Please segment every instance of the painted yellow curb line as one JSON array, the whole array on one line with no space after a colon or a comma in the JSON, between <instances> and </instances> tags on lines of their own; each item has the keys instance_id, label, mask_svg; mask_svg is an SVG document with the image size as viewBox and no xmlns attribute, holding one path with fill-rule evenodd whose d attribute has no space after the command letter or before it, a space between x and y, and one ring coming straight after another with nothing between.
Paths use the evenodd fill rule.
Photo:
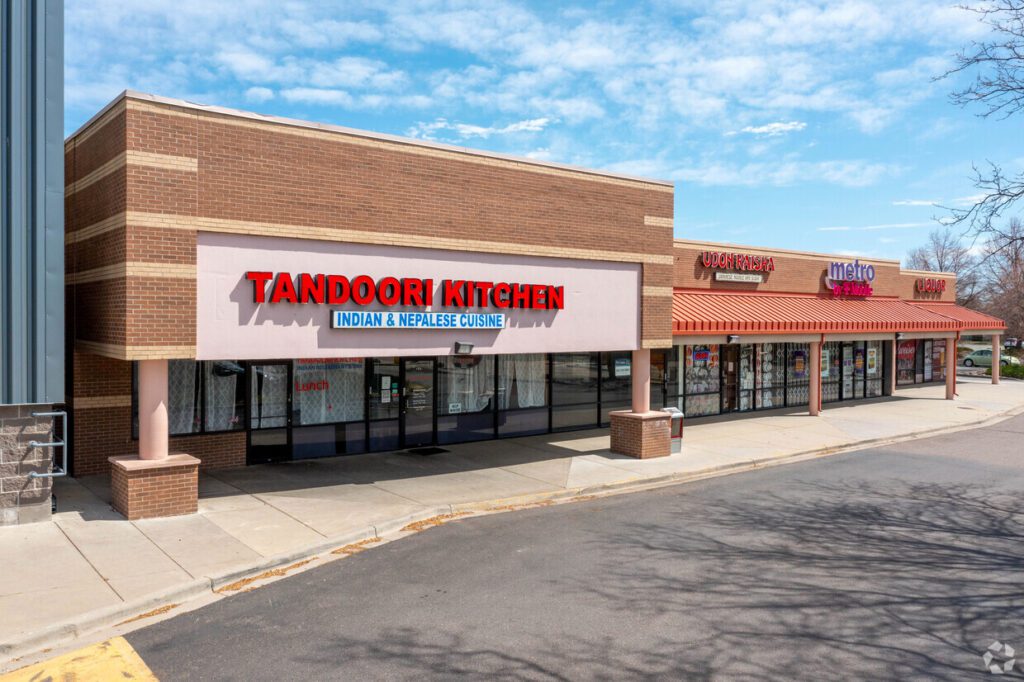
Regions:
<instances>
[{"instance_id":1,"label":"painted yellow curb line","mask_svg":"<svg viewBox=\"0 0 1024 682\"><path fill-rule=\"evenodd\" d=\"M158 682L156 677L129 643L122 637L117 637L5 674L0 674L0 682L38 682L44 680L57 680L64 682L111 680L131 680L143 682Z\"/></svg>"}]
</instances>

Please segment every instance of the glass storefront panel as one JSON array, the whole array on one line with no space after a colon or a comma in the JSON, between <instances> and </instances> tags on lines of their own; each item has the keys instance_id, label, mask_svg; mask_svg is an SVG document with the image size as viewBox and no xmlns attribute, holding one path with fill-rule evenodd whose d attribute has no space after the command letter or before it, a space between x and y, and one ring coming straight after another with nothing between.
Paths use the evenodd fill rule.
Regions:
<instances>
[{"instance_id":1,"label":"glass storefront panel","mask_svg":"<svg viewBox=\"0 0 1024 682\"><path fill-rule=\"evenodd\" d=\"M192 360L170 360L168 364L168 426L170 435L178 435L196 433L201 430L201 404L200 389L201 383L200 364Z\"/></svg>"},{"instance_id":2,"label":"glass storefront panel","mask_svg":"<svg viewBox=\"0 0 1024 682\"><path fill-rule=\"evenodd\" d=\"M869 341L866 343L865 366L866 388L866 397L879 397L883 395L883 341Z\"/></svg>"},{"instance_id":3,"label":"glass storefront panel","mask_svg":"<svg viewBox=\"0 0 1024 682\"><path fill-rule=\"evenodd\" d=\"M913 384L915 381L915 372L917 360L917 340L904 340L897 343L896 357L897 367L897 385L904 385Z\"/></svg>"},{"instance_id":4,"label":"glass storefront panel","mask_svg":"<svg viewBox=\"0 0 1024 682\"><path fill-rule=\"evenodd\" d=\"M678 404L679 384L678 359L678 351L676 346L671 349L659 350L652 350L651 385L651 407L656 410L666 406L672 406L681 409Z\"/></svg>"},{"instance_id":5,"label":"glass storefront panel","mask_svg":"<svg viewBox=\"0 0 1024 682\"><path fill-rule=\"evenodd\" d=\"M207 431L245 430L245 369L240 363L232 361L207 361L202 363L205 406L204 426Z\"/></svg>"},{"instance_id":6,"label":"glass storefront panel","mask_svg":"<svg viewBox=\"0 0 1024 682\"><path fill-rule=\"evenodd\" d=\"M557 430L582 427L597 426L597 403L587 405L565 406L557 406L552 408L552 429Z\"/></svg>"},{"instance_id":7,"label":"glass storefront panel","mask_svg":"<svg viewBox=\"0 0 1024 682\"><path fill-rule=\"evenodd\" d=\"M295 427L292 432L292 459L301 459L348 454L356 454L365 452L366 432L364 421L354 422Z\"/></svg>"},{"instance_id":8,"label":"glass storefront panel","mask_svg":"<svg viewBox=\"0 0 1024 682\"><path fill-rule=\"evenodd\" d=\"M543 354L527 354L501 355L497 359L499 372L498 389L498 410L522 409L547 406L547 356Z\"/></svg>"},{"instance_id":9,"label":"glass storefront panel","mask_svg":"<svg viewBox=\"0 0 1024 682\"><path fill-rule=\"evenodd\" d=\"M809 354L810 348L809 344L788 344L789 349L787 367L787 383L786 406L792 406L805 405L809 403Z\"/></svg>"},{"instance_id":10,"label":"glass storefront panel","mask_svg":"<svg viewBox=\"0 0 1024 682\"><path fill-rule=\"evenodd\" d=\"M738 407L739 411L748 411L754 409L755 405L754 394L756 380L755 366L756 346L752 344L745 344L740 347L739 360L739 403Z\"/></svg>"},{"instance_id":11,"label":"glass storefront panel","mask_svg":"<svg viewBox=\"0 0 1024 682\"><path fill-rule=\"evenodd\" d=\"M357 358L337 358L333 359L300 359L293 362L293 387L292 414L293 424L297 426L357 421L364 420L365 361Z\"/></svg>"},{"instance_id":12,"label":"glass storefront panel","mask_svg":"<svg viewBox=\"0 0 1024 682\"><path fill-rule=\"evenodd\" d=\"M684 347L685 374L684 379L685 394L684 413L689 417L719 414L720 410L720 347L716 344L708 345L689 345Z\"/></svg>"},{"instance_id":13,"label":"glass storefront panel","mask_svg":"<svg viewBox=\"0 0 1024 682\"><path fill-rule=\"evenodd\" d=\"M600 397L601 403L600 411L601 415L600 422L601 426L610 424L610 413L617 410L630 409L632 401L631 397L632 387L631 379L632 369L632 354L629 350L618 352L601 352L599 358L599 366L601 389ZM653 385L653 368L652 370L652 387Z\"/></svg>"},{"instance_id":14,"label":"glass storefront panel","mask_svg":"<svg viewBox=\"0 0 1024 682\"><path fill-rule=\"evenodd\" d=\"M945 381L946 377L946 363L947 341L944 339L932 340L931 367L932 365L932 377L934 381Z\"/></svg>"},{"instance_id":15,"label":"glass storefront panel","mask_svg":"<svg viewBox=\"0 0 1024 682\"><path fill-rule=\"evenodd\" d=\"M453 443L494 438L495 382L495 356L447 356L438 360L438 406L437 438L439 443Z\"/></svg>"},{"instance_id":16,"label":"glass storefront panel","mask_svg":"<svg viewBox=\"0 0 1024 682\"><path fill-rule=\"evenodd\" d=\"M842 399L847 400L857 397L854 392L854 358L853 345L850 343L844 343L841 350L842 362Z\"/></svg>"},{"instance_id":17,"label":"glass storefront panel","mask_svg":"<svg viewBox=\"0 0 1024 682\"><path fill-rule=\"evenodd\" d=\"M825 342L822 348L821 370L822 390L822 402L826 403L841 400L841 382L842 366L841 362L842 342Z\"/></svg>"},{"instance_id":18,"label":"glass storefront panel","mask_svg":"<svg viewBox=\"0 0 1024 682\"><path fill-rule=\"evenodd\" d=\"M769 409L785 406L785 344L781 343L773 344L758 344L756 354L755 375L757 391L755 397L755 408L760 409Z\"/></svg>"},{"instance_id":19,"label":"glass storefront panel","mask_svg":"<svg viewBox=\"0 0 1024 682\"><path fill-rule=\"evenodd\" d=\"M549 413L547 408L526 409L505 411L498 411L498 434L503 437L533 435L547 433L549 429Z\"/></svg>"},{"instance_id":20,"label":"glass storefront panel","mask_svg":"<svg viewBox=\"0 0 1024 682\"><path fill-rule=\"evenodd\" d=\"M598 353L558 353L551 356L551 392L553 405L566 405L596 403L598 399Z\"/></svg>"},{"instance_id":21,"label":"glass storefront panel","mask_svg":"<svg viewBox=\"0 0 1024 682\"><path fill-rule=\"evenodd\" d=\"M284 363L251 365L250 425L253 430L283 428L288 426L288 397L289 393L288 378L289 366Z\"/></svg>"}]
</instances>

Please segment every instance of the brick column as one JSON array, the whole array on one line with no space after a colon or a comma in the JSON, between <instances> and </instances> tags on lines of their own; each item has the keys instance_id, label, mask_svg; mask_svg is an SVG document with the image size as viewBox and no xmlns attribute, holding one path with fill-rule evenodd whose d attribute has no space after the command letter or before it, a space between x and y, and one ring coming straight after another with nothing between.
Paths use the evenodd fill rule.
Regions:
<instances>
[{"instance_id":1,"label":"brick column","mask_svg":"<svg viewBox=\"0 0 1024 682\"><path fill-rule=\"evenodd\" d=\"M187 454L169 453L168 400L168 360L146 360L139 362L138 373L139 437L139 454L110 457L111 471L112 506L130 520L193 513L197 511L198 493L198 467L200 460Z\"/></svg>"},{"instance_id":2,"label":"brick column","mask_svg":"<svg viewBox=\"0 0 1024 682\"><path fill-rule=\"evenodd\" d=\"M954 400L956 392L956 379L957 339L946 339L946 355L945 359L946 377L946 393L945 398L948 400Z\"/></svg>"},{"instance_id":3,"label":"brick column","mask_svg":"<svg viewBox=\"0 0 1024 682\"><path fill-rule=\"evenodd\" d=\"M819 416L821 405L821 393L822 389L821 376L821 362L822 358L821 353L821 342L810 342L809 355L809 412L810 416Z\"/></svg>"},{"instance_id":4,"label":"brick column","mask_svg":"<svg viewBox=\"0 0 1024 682\"><path fill-rule=\"evenodd\" d=\"M670 455L670 415L664 411L650 411L650 349L640 349L633 351L631 367L632 395L632 410L612 412L610 416L611 424L611 452L639 458L650 458Z\"/></svg>"},{"instance_id":5,"label":"brick column","mask_svg":"<svg viewBox=\"0 0 1024 682\"><path fill-rule=\"evenodd\" d=\"M1001 336L997 334L992 334L992 361L991 384L1000 384L1001 339Z\"/></svg>"}]
</instances>

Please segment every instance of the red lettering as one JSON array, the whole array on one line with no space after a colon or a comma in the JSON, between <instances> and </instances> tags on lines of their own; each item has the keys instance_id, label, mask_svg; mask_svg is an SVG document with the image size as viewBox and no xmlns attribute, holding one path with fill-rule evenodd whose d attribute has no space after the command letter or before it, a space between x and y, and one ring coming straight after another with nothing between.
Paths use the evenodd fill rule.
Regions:
<instances>
[{"instance_id":1,"label":"red lettering","mask_svg":"<svg viewBox=\"0 0 1024 682\"><path fill-rule=\"evenodd\" d=\"M401 285L397 278L391 277L384 277L379 283L377 289L378 300L384 305L391 306L398 304L401 297Z\"/></svg>"},{"instance_id":2,"label":"red lettering","mask_svg":"<svg viewBox=\"0 0 1024 682\"><path fill-rule=\"evenodd\" d=\"M509 284L504 282L500 282L495 285L492 294L492 300L495 307L500 308L506 308L510 307L510 300L511 288Z\"/></svg>"},{"instance_id":3,"label":"red lettering","mask_svg":"<svg viewBox=\"0 0 1024 682\"><path fill-rule=\"evenodd\" d=\"M271 303L278 303L282 302L293 303L297 303L297 297L295 287L291 277L290 273L282 272L277 275L270 300Z\"/></svg>"},{"instance_id":4,"label":"red lettering","mask_svg":"<svg viewBox=\"0 0 1024 682\"><path fill-rule=\"evenodd\" d=\"M775 268L774 263L774 258L772 257L768 257L767 260L767 266L764 270L770 271L774 271Z\"/></svg>"},{"instance_id":5,"label":"red lettering","mask_svg":"<svg viewBox=\"0 0 1024 682\"><path fill-rule=\"evenodd\" d=\"M434 290L433 280L431 279L424 280L425 296L425 306L432 306L433 302Z\"/></svg>"},{"instance_id":6,"label":"red lettering","mask_svg":"<svg viewBox=\"0 0 1024 682\"><path fill-rule=\"evenodd\" d=\"M476 282L476 289L478 293L478 301L477 305L484 307L488 306L489 292L494 286L493 282L486 281L484 282Z\"/></svg>"},{"instance_id":7,"label":"red lettering","mask_svg":"<svg viewBox=\"0 0 1024 682\"><path fill-rule=\"evenodd\" d=\"M516 308L529 308L530 292L530 285L526 284L518 284L513 285L512 294L511 307Z\"/></svg>"},{"instance_id":8,"label":"red lettering","mask_svg":"<svg viewBox=\"0 0 1024 682\"><path fill-rule=\"evenodd\" d=\"M421 306L426 305L424 298L424 284L423 280L415 279L404 279L401 281L402 287L402 304L406 306L417 305Z\"/></svg>"},{"instance_id":9,"label":"red lettering","mask_svg":"<svg viewBox=\"0 0 1024 682\"><path fill-rule=\"evenodd\" d=\"M442 295L442 305L446 307L466 307L464 287L465 282L461 280L443 280Z\"/></svg>"},{"instance_id":10,"label":"red lettering","mask_svg":"<svg viewBox=\"0 0 1024 682\"><path fill-rule=\"evenodd\" d=\"M547 308L559 310L564 308L564 290L562 286L547 286Z\"/></svg>"},{"instance_id":11,"label":"red lettering","mask_svg":"<svg viewBox=\"0 0 1024 682\"><path fill-rule=\"evenodd\" d=\"M273 272L251 271L247 271L245 277L249 280L253 282L253 297L254 303L260 304L265 302L265 295L266 283L273 278Z\"/></svg>"},{"instance_id":12,"label":"red lettering","mask_svg":"<svg viewBox=\"0 0 1024 682\"><path fill-rule=\"evenodd\" d=\"M711 253L708 251L703 251L701 258L702 263L705 268L710 268L712 263Z\"/></svg>"},{"instance_id":13,"label":"red lettering","mask_svg":"<svg viewBox=\"0 0 1024 682\"><path fill-rule=\"evenodd\" d=\"M543 296L546 291L546 287L534 285L530 287L532 288L531 298L531 308L536 309L544 309L546 306L543 300Z\"/></svg>"},{"instance_id":14,"label":"red lettering","mask_svg":"<svg viewBox=\"0 0 1024 682\"><path fill-rule=\"evenodd\" d=\"M375 297L375 284L372 278L366 275L362 275L352 279L351 290L351 300L358 305L366 305L372 302Z\"/></svg>"},{"instance_id":15,"label":"red lettering","mask_svg":"<svg viewBox=\"0 0 1024 682\"><path fill-rule=\"evenodd\" d=\"M302 272L299 276L299 303L306 304L311 302L319 304L325 303L325 288L326 284L324 275L320 274L312 275Z\"/></svg>"},{"instance_id":16,"label":"red lettering","mask_svg":"<svg viewBox=\"0 0 1024 682\"><path fill-rule=\"evenodd\" d=\"M343 304L349 300L350 292L350 284L347 277L339 275L330 275L327 277L328 303L332 305Z\"/></svg>"}]
</instances>

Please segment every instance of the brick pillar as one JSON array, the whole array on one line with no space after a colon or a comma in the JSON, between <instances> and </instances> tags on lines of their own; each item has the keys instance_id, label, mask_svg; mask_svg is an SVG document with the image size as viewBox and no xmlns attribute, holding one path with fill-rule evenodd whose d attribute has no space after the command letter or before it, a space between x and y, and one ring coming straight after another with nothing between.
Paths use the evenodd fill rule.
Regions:
<instances>
[{"instance_id":1,"label":"brick pillar","mask_svg":"<svg viewBox=\"0 0 1024 682\"><path fill-rule=\"evenodd\" d=\"M822 384L821 381L821 362L822 358L821 351L821 342L810 342L809 355L809 412L810 416L818 416L820 412Z\"/></svg>"},{"instance_id":2,"label":"brick pillar","mask_svg":"<svg viewBox=\"0 0 1024 682\"><path fill-rule=\"evenodd\" d=\"M948 400L954 400L956 392L956 377L957 339L946 339L946 355L945 359L946 377L946 393L945 398Z\"/></svg>"},{"instance_id":3,"label":"brick pillar","mask_svg":"<svg viewBox=\"0 0 1024 682\"><path fill-rule=\"evenodd\" d=\"M52 448L36 448L29 445L30 441L51 442L58 438L53 429L53 417L33 417L32 412L47 412L53 409L51 405L0 405L0 526L29 523L50 520L52 478L31 478L30 473L50 473L52 469L53 453Z\"/></svg>"},{"instance_id":4,"label":"brick pillar","mask_svg":"<svg viewBox=\"0 0 1024 682\"><path fill-rule=\"evenodd\" d=\"M1001 336L997 334L993 334L991 338L992 340L992 361L991 384L1000 384L1001 339Z\"/></svg>"},{"instance_id":5,"label":"brick pillar","mask_svg":"<svg viewBox=\"0 0 1024 682\"><path fill-rule=\"evenodd\" d=\"M139 362L138 380L139 430L139 454L110 457L111 471L112 506L130 520L193 513L197 511L198 495L198 467L200 460L187 454L169 453L168 400L168 360L145 360Z\"/></svg>"},{"instance_id":6,"label":"brick pillar","mask_svg":"<svg viewBox=\"0 0 1024 682\"><path fill-rule=\"evenodd\" d=\"M664 411L650 411L650 349L640 349L633 351L631 367L632 395L632 410L612 412L610 416L611 424L611 452L639 458L649 458L669 455L671 447L670 438L670 415Z\"/></svg>"}]
</instances>

